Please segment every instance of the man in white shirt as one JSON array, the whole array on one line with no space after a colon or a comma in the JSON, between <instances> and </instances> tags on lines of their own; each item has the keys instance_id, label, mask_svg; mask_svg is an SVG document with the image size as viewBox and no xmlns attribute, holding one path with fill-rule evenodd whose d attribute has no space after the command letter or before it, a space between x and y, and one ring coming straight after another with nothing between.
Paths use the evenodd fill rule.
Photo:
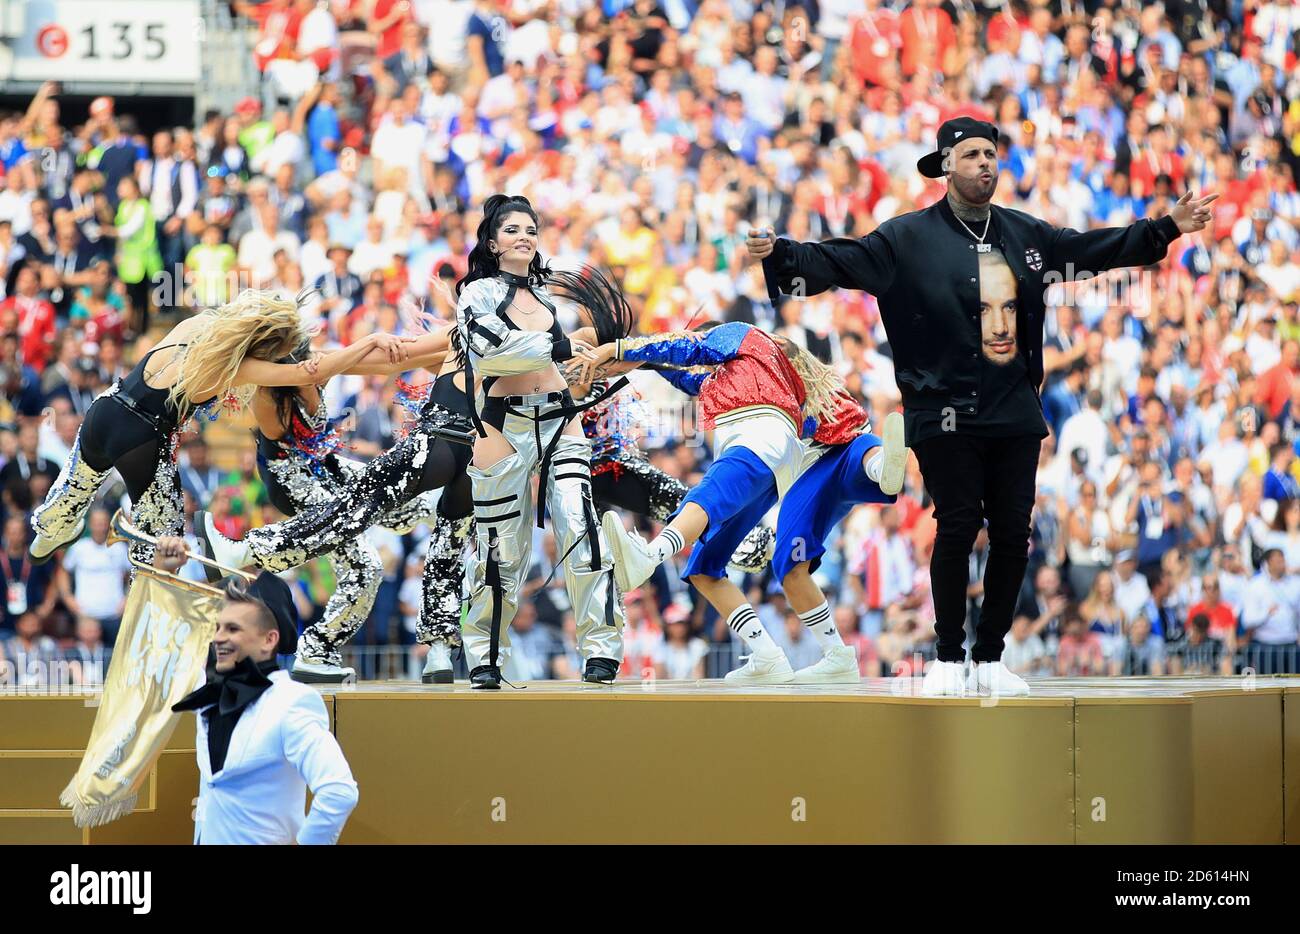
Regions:
<instances>
[{"instance_id":1,"label":"man in white shirt","mask_svg":"<svg viewBox=\"0 0 1300 934\"><path fill-rule=\"evenodd\" d=\"M1247 648L1247 661L1261 674L1271 674L1297 671L1300 636L1300 577L1286 574L1285 554L1278 548L1268 548L1263 557L1263 568L1251 581L1246 591L1242 625L1250 635L1251 644Z\"/></svg>"},{"instance_id":2,"label":"man in white shirt","mask_svg":"<svg viewBox=\"0 0 1300 934\"><path fill-rule=\"evenodd\" d=\"M1136 572L1137 566L1136 551L1127 550L1119 553L1116 559L1115 599L1124 616L1126 623L1130 623L1140 615L1151 599L1150 587L1146 577Z\"/></svg>"},{"instance_id":3,"label":"man in white shirt","mask_svg":"<svg viewBox=\"0 0 1300 934\"><path fill-rule=\"evenodd\" d=\"M284 249L290 262L298 262L300 241L293 232L280 230L278 209L270 203L263 205L259 213L262 228L252 230L243 236L239 244L237 260L239 266L248 270L252 284L257 288L264 288L276 275L275 253L279 250Z\"/></svg>"},{"instance_id":4,"label":"man in white shirt","mask_svg":"<svg viewBox=\"0 0 1300 934\"><path fill-rule=\"evenodd\" d=\"M450 77L454 87L459 88L467 60L466 41L469 19L474 7L474 0L414 0L416 20L426 28L428 53L435 66Z\"/></svg>"},{"instance_id":5,"label":"man in white shirt","mask_svg":"<svg viewBox=\"0 0 1300 934\"><path fill-rule=\"evenodd\" d=\"M335 844L358 800L357 785L330 726L325 705L314 688L295 682L277 666L276 654L296 651L297 617L289 585L265 571L249 585L236 578L227 582L205 684L172 707L176 712L196 711L196 753L201 779L195 817L195 844ZM187 560L184 541L166 536L158 542L156 565L173 571ZM308 788L313 796L310 812L304 814Z\"/></svg>"},{"instance_id":6,"label":"man in white shirt","mask_svg":"<svg viewBox=\"0 0 1300 934\"><path fill-rule=\"evenodd\" d=\"M396 245L391 241L384 238L383 221L378 215L371 215L366 224L367 235L366 239L357 244L348 261L348 270L364 282L368 281L370 274L375 271L384 269L391 265L396 251Z\"/></svg>"},{"instance_id":7,"label":"man in white shirt","mask_svg":"<svg viewBox=\"0 0 1300 934\"><path fill-rule=\"evenodd\" d=\"M427 210L427 197L424 190L424 175L422 171L422 162L425 158L426 143L428 132L426 126L411 119L410 110L405 98L396 98L390 103L389 112L373 136L371 153L377 163L375 167L375 178L382 178L386 172L395 167L405 168L408 190L423 210Z\"/></svg>"},{"instance_id":8,"label":"man in white shirt","mask_svg":"<svg viewBox=\"0 0 1300 934\"><path fill-rule=\"evenodd\" d=\"M87 518L90 536L74 543L65 554L60 582L63 599L74 615L92 618L100 623L106 645L112 646L119 628L126 595L126 583L131 569L128 546L123 542L107 545L110 517L104 509L94 509ZM72 581L72 586L68 587L68 576Z\"/></svg>"},{"instance_id":9,"label":"man in white shirt","mask_svg":"<svg viewBox=\"0 0 1300 934\"><path fill-rule=\"evenodd\" d=\"M1100 411L1103 405L1103 397L1099 391L1091 390L1086 395L1084 408L1067 419L1062 426L1058 446L1058 459L1064 462L1075 449L1081 448L1088 452L1086 463L1096 470L1106 462L1106 453L1109 434L1107 425Z\"/></svg>"}]
</instances>

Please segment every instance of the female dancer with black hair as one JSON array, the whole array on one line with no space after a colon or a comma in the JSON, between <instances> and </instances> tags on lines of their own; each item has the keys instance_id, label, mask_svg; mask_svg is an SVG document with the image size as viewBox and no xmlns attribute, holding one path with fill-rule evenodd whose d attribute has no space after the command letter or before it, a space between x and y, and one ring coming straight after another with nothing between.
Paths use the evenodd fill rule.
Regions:
<instances>
[{"instance_id":1,"label":"female dancer with black hair","mask_svg":"<svg viewBox=\"0 0 1300 934\"><path fill-rule=\"evenodd\" d=\"M99 396L89 408L64 468L30 522L36 534L29 551L39 563L80 536L89 504L111 470L116 468L124 479L132 505L132 523L153 538L181 533L183 526L183 496L175 462L179 428L203 407L242 408L256 386L307 385L341 372L375 350L391 361L404 359L408 342L386 334L373 334L346 349L290 364L274 363L308 339L296 301L265 292L245 291L225 306L199 314L177 325L124 377ZM150 544L133 543L131 554L138 563L150 563L154 554Z\"/></svg>"},{"instance_id":2,"label":"female dancer with black hair","mask_svg":"<svg viewBox=\"0 0 1300 934\"><path fill-rule=\"evenodd\" d=\"M424 598L417 639L430 647L423 678L427 682L450 681L450 650L460 639L459 617L461 553L468 534L473 507L468 469L472 452L466 430L478 416L472 401L476 382L462 352L457 365L445 364L437 377L411 431L391 449L368 463L358 478L348 484L344 495L302 510L288 520L254 529L240 542L223 537L206 514L196 516L196 530L216 560L233 568L253 564L267 570L282 571L336 550L421 493L442 488L425 567ZM592 330L589 340L610 338L626 332L611 323L617 313L625 323L631 318L617 291L591 269L579 274L555 273L555 292L587 308L600 327ZM409 351L416 359L439 353L449 346L446 332L428 333L410 342ZM497 673L490 686L499 687L498 665L490 666ZM451 340L460 345L453 331Z\"/></svg>"},{"instance_id":3,"label":"female dancer with black hair","mask_svg":"<svg viewBox=\"0 0 1300 934\"><path fill-rule=\"evenodd\" d=\"M482 411L470 409L478 435L469 469L478 531L469 610L462 633L474 688L500 688L500 662L510 653L507 629L516 612L531 554L532 476L538 475L538 525L542 524L549 508L584 662L584 681L611 684L622 661L622 607L613 576L613 563L594 508L591 487L591 443L577 422L582 408L576 406L556 362L590 357L592 344L561 332L547 284L560 284L591 315L600 344L612 333L626 335L631 327L632 313L620 291L592 269L574 275L552 272L537 253L540 219L526 198L496 194L486 200L467 276L458 283L457 322L454 343L468 380L476 371L481 377Z\"/></svg>"}]
</instances>

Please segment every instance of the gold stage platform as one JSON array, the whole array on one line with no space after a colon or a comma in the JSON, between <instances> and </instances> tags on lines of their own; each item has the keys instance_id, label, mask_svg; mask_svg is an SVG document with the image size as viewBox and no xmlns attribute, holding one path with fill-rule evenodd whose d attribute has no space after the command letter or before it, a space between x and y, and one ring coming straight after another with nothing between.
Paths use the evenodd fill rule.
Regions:
<instances>
[{"instance_id":1,"label":"gold stage platform","mask_svg":"<svg viewBox=\"0 0 1300 934\"><path fill-rule=\"evenodd\" d=\"M1300 678L1165 679L1038 679L1028 699L928 699L910 694L920 681L879 679L854 687L727 688L720 682L636 682L607 687L545 681L495 693L390 681L322 692L359 785L361 801L342 836L345 843L687 843L734 842L1276 843L1300 841ZM197 787L191 724L178 729L141 799L143 810L103 828L79 832L58 804L57 795L74 772L93 720L95 697L0 695L0 843L186 843L192 838L191 803Z\"/></svg>"}]
</instances>

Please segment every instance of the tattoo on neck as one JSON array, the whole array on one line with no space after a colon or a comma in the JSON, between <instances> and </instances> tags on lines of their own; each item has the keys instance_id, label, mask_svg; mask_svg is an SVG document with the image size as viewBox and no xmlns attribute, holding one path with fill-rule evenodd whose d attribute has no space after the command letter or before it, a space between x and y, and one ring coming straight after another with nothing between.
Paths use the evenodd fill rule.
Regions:
<instances>
[{"instance_id":1,"label":"tattoo on neck","mask_svg":"<svg viewBox=\"0 0 1300 934\"><path fill-rule=\"evenodd\" d=\"M956 216L967 223L978 222L982 223L989 215L990 209L988 204L975 205L962 201L955 193L950 191L947 196L951 208Z\"/></svg>"}]
</instances>

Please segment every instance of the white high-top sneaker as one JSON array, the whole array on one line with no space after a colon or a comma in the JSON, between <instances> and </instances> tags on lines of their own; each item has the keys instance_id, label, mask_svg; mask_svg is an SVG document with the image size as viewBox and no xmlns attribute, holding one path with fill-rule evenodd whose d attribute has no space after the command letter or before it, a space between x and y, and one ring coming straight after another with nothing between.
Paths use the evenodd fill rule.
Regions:
<instances>
[{"instance_id":1,"label":"white high-top sneaker","mask_svg":"<svg viewBox=\"0 0 1300 934\"><path fill-rule=\"evenodd\" d=\"M726 674L723 681L730 685L790 684L796 677L786 655L779 650L774 655L762 656L755 654L748 656L745 665Z\"/></svg>"},{"instance_id":2,"label":"white high-top sneaker","mask_svg":"<svg viewBox=\"0 0 1300 934\"><path fill-rule=\"evenodd\" d=\"M355 682L356 678L355 668L343 667L321 662L306 661L299 657L295 657L291 674L293 680L304 683L321 684L341 684L349 682Z\"/></svg>"},{"instance_id":3,"label":"white high-top sneaker","mask_svg":"<svg viewBox=\"0 0 1300 934\"><path fill-rule=\"evenodd\" d=\"M1029 687L1023 679L1008 669L1004 663L1000 661L972 663L966 684L967 693L980 696L1007 697L1027 696L1031 693Z\"/></svg>"},{"instance_id":4,"label":"white high-top sneaker","mask_svg":"<svg viewBox=\"0 0 1300 934\"><path fill-rule=\"evenodd\" d=\"M613 554L615 578L621 592L626 593L645 583L660 563L649 552L647 545L640 535L627 531L618 516L612 511L605 511L601 520L606 539Z\"/></svg>"},{"instance_id":5,"label":"white high-top sneaker","mask_svg":"<svg viewBox=\"0 0 1300 934\"><path fill-rule=\"evenodd\" d=\"M252 563L250 550L246 541L231 540L222 534L216 527L211 513L204 511L196 514L196 532L209 551L209 558L227 568L240 569Z\"/></svg>"},{"instance_id":6,"label":"white high-top sneaker","mask_svg":"<svg viewBox=\"0 0 1300 934\"><path fill-rule=\"evenodd\" d=\"M901 491L905 481L908 453L908 449L905 444L904 419L900 413L894 412L887 416L882 429L883 453L884 461L879 485L882 492L888 495L895 495Z\"/></svg>"},{"instance_id":7,"label":"white high-top sneaker","mask_svg":"<svg viewBox=\"0 0 1300 934\"><path fill-rule=\"evenodd\" d=\"M922 696L931 697L949 696L954 697L962 697L966 695L965 665L961 662L950 662L934 661L924 677L921 692Z\"/></svg>"},{"instance_id":8,"label":"white high-top sneaker","mask_svg":"<svg viewBox=\"0 0 1300 934\"><path fill-rule=\"evenodd\" d=\"M430 644L421 678L422 682L426 684L452 684L454 679L450 647L444 642L436 641Z\"/></svg>"},{"instance_id":9,"label":"white high-top sneaker","mask_svg":"<svg viewBox=\"0 0 1300 934\"><path fill-rule=\"evenodd\" d=\"M807 684L858 684L861 680L858 665L856 647L839 644L828 649L819 662L795 672L794 683Z\"/></svg>"}]
</instances>

